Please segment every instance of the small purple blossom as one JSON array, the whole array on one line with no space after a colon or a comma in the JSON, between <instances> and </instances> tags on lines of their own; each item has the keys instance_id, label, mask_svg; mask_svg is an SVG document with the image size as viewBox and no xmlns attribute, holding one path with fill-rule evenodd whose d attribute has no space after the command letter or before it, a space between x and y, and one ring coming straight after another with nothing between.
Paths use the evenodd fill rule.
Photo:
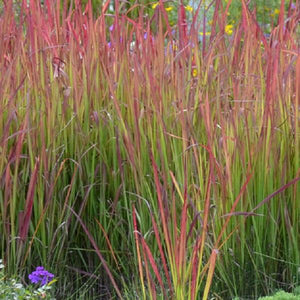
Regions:
<instances>
[{"instance_id":1,"label":"small purple blossom","mask_svg":"<svg viewBox=\"0 0 300 300\"><path fill-rule=\"evenodd\" d=\"M48 283L53 280L54 276L52 273L50 273L41 266L38 266L35 271L30 274L29 273L29 278L31 282L32 283L36 284L40 283L41 285L42 286Z\"/></svg>"}]
</instances>

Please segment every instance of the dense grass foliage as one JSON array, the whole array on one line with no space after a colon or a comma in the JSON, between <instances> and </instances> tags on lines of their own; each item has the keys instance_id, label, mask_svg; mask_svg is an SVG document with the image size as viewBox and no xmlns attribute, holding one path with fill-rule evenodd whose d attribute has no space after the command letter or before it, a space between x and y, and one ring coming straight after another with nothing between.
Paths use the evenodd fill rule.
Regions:
<instances>
[{"instance_id":1,"label":"dense grass foliage","mask_svg":"<svg viewBox=\"0 0 300 300\"><path fill-rule=\"evenodd\" d=\"M66 1L44 1L43 7L36 1L23 1L17 13L13 1L7 0L0 18L0 253L9 275L21 273L26 281L27 275L40 264L55 275L57 295L61 299L147 299L229 299L235 296L253 299L269 294L280 288L289 292L299 285L300 273L300 187L300 133L299 129L300 75L299 37L300 1L290 1L286 9L283 0L270 31L270 36L266 36L246 2L242 0L241 15L232 28L228 26L228 10L232 1L214 0L209 36L205 34L205 24L197 22L200 8L194 10L189 27L186 20L191 8L178 5L176 25L170 24L167 11L161 0L153 9L152 18L145 18L142 5L135 16L119 11L119 1L115 1L115 15L108 14L109 0L102 6L100 16L93 15L92 0L83 6L76 0L71 8Z\"/></svg>"}]
</instances>

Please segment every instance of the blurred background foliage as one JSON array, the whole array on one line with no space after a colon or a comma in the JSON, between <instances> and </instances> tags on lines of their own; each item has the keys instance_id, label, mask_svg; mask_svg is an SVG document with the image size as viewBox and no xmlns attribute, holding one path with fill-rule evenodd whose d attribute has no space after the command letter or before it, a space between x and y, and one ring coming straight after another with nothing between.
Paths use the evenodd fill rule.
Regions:
<instances>
[{"instance_id":1,"label":"blurred background foliage","mask_svg":"<svg viewBox=\"0 0 300 300\"><path fill-rule=\"evenodd\" d=\"M247 1L251 10L255 13L258 21L264 29L266 33L270 33L273 24L276 24L280 9L281 0L254 0L250 1ZM152 18L158 5L159 1L151 0L119 0L119 13L123 14L132 19L137 18L142 11L144 18L148 17ZM212 18L214 11L216 0L202 0L200 3L199 0L182 0L186 8L187 19L190 21L193 14L199 5L200 4L199 20L201 23L205 17L207 24L207 31L209 31L209 22ZM177 25L178 7L181 1L179 0L163 0L168 15L171 27ZM240 20L241 14L242 0L232 0L229 9L227 23L233 25ZM99 15L106 0L91 0L95 17ZM66 0L68 6L72 5L74 8L77 2L81 2L83 9L89 0ZM111 0L108 8L107 15L112 17L115 13L115 0ZM16 8L20 9L22 1L17 0L15 3ZM228 3L228 0L222 0L222 9L224 9ZM287 11L289 7L290 1L285 1L285 10ZM5 0L0 5L0 11L5 7ZM292 1L292 7L295 7L297 1ZM65 1L61 0L61 6L63 6ZM41 4L43 4L45 0L41 0Z\"/></svg>"}]
</instances>

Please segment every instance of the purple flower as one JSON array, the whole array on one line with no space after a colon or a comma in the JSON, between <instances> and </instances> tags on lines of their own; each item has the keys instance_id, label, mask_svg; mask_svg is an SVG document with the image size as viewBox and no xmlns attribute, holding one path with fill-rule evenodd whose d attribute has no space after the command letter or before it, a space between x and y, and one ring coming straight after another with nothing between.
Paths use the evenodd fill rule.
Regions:
<instances>
[{"instance_id":1,"label":"purple flower","mask_svg":"<svg viewBox=\"0 0 300 300\"><path fill-rule=\"evenodd\" d=\"M42 286L53 280L54 276L52 273L50 273L41 266L38 266L35 271L30 274L29 277L30 281L35 284L40 283L41 285Z\"/></svg>"}]
</instances>

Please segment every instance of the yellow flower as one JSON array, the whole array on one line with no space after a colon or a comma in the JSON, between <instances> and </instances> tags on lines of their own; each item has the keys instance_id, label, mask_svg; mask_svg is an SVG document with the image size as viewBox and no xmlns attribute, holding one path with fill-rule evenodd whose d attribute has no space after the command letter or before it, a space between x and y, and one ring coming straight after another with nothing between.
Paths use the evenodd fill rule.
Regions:
<instances>
[{"instance_id":1,"label":"yellow flower","mask_svg":"<svg viewBox=\"0 0 300 300\"><path fill-rule=\"evenodd\" d=\"M210 35L212 33L210 32L205 32L205 37L206 36ZM202 32L198 33L202 36L204 35L204 33Z\"/></svg>"},{"instance_id":2,"label":"yellow flower","mask_svg":"<svg viewBox=\"0 0 300 300\"><path fill-rule=\"evenodd\" d=\"M155 9L159 4L159 2L157 2L152 5L152 9Z\"/></svg>"},{"instance_id":3,"label":"yellow flower","mask_svg":"<svg viewBox=\"0 0 300 300\"><path fill-rule=\"evenodd\" d=\"M193 69L192 74L193 77L196 77L198 73L197 69Z\"/></svg>"},{"instance_id":4,"label":"yellow flower","mask_svg":"<svg viewBox=\"0 0 300 300\"><path fill-rule=\"evenodd\" d=\"M174 8L170 6L171 7L166 7L165 9L167 12L172 10Z\"/></svg>"},{"instance_id":5,"label":"yellow flower","mask_svg":"<svg viewBox=\"0 0 300 300\"><path fill-rule=\"evenodd\" d=\"M209 20L211 21L208 21L208 25L212 25L213 24L213 20Z\"/></svg>"},{"instance_id":6,"label":"yellow flower","mask_svg":"<svg viewBox=\"0 0 300 300\"><path fill-rule=\"evenodd\" d=\"M190 12L194 11L193 10L193 7L189 6L191 5L186 5L188 6L185 6L185 9Z\"/></svg>"},{"instance_id":7,"label":"yellow flower","mask_svg":"<svg viewBox=\"0 0 300 300\"><path fill-rule=\"evenodd\" d=\"M229 24L225 26L225 32L227 35L231 35L233 32L232 28L233 30L233 25Z\"/></svg>"},{"instance_id":8,"label":"yellow flower","mask_svg":"<svg viewBox=\"0 0 300 300\"><path fill-rule=\"evenodd\" d=\"M279 9L276 9L273 11L274 12L269 15L272 17L274 17L280 13L280 10Z\"/></svg>"}]
</instances>

